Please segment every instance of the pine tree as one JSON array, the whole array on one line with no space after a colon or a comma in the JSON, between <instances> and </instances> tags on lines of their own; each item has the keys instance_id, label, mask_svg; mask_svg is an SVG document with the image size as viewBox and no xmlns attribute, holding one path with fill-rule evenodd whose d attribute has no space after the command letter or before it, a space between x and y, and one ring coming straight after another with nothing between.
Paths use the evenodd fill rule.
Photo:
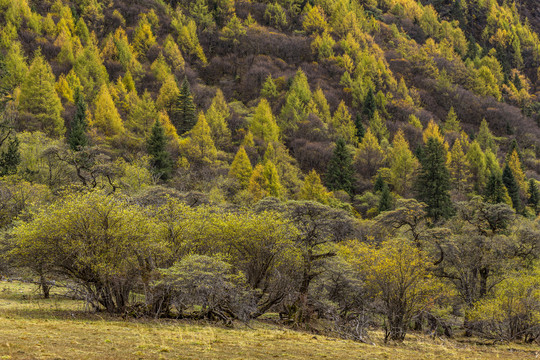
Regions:
<instances>
[{"instance_id":1,"label":"pine tree","mask_svg":"<svg viewBox=\"0 0 540 360\"><path fill-rule=\"evenodd\" d=\"M450 176L446 164L447 159L446 154L447 152L443 143L434 137L430 137L427 142L424 153L421 159L421 166L416 183L416 187L419 199L428 205L427 210L428 215L436 222L440 219L449 217L453 213L453 209L449 193L450 187Z\"/></svg>"},{"instance_id":2,"label":"pine tree","mask_svg":"<svg viewBox=\"0 0 540 360\"><path fill-rule=\"evenodd\" d=\"M438 125L431 119L423 133L423 139L425 144L427 144L430 138L434 138L438 141L444 144L444 139L441 133Z\"/></svg>"},{"instance_id":3,"label":"pine tree","mask_svg":"<svg viewBox=\"0 0 540 360\"><path fill-rule=\"evenodd\" d=\"M360 114L357 114L355 118L356 138L357 136L358 141L361 142L364 136L366 131L364 126L362 122L362 118Z\"/></svg>"},{"instance_id":4,"label":"pine tree","mask_svg":"<svg viewBox=\"0 0 540 360\"><path fill-rule=\"evenodd\" d=\"M195 115L196 109L193 99L187 77L183 81L179 93L177 97L171 114L170 115L172 123L176 128L180 136L191 130L195 124L197 120Z\"/></svg>"},{"instance_id":5,"label":"pine tree","mask_svg":"<svg viewBox=\"0 0 540 360\"><path fill-rule=\"evenodd\" d=\"M508 158L507 163L510 168L519 187L522 193L526 193L527 189L527 184L523 170L523 167L518 154L517 149L514 149Z\"/></svg>"},{"instance_id":6,"label":"pine tree","mask_svg":"<svg viewBox=\"0 0 540 360\"><path fill-rule=\"evenodd\" d=\"M504 184L500 175L492 173L489 177L484 193L484 201L495 204L500 203L506 203L511 206L512 202L509 196L506 188Z\"/></svg>"},{"instance_id":7,"label":"pine tree","mask_svg":"<svg viewBox=\"0 0 540 360\"><path fill-rule=\"evenodd\" d=\"M177 85L174 75L170 75L170 76L166 78L161 87L158 96L156 100L156 105L157 109L162 110L166 110L172 116L174 106L180 92Z\"/></svg>"},{"instance_id":8,"label":"pine tree","mask_svg":"<svg viewBox=\"0 0 540 360\"><path fill-rule=\"evenodd\" d=\"M353 175L352 158L343 139L338 139L333 154L333 156L330 161L325 178L325 182L330 190L343 190L352 195L354 180Z\"/></svg>"},{"instance_id":9,"label":"pine tree","mask_svg":"<svg viewBox=\"0 0 540 360\"><path fill-rule=\"evenodd\" d=\"M264 166L263 174L266 179L267 188L266 189L269 195L269 196L278 197L282 196L283 191L278 171L274 163L270 161L267 161Z\"/></svg>"},{"instance_id":10,"label":"pine tree","mask_svg":"<svg viewBox=\"0 0 540 360\"><path fill-rule=\"evenodd\" d=\"M5 73L2 79L2 84L10 91L18 86L22 84L29 70L22 48L21 44L17 41L12 41L10 46L5 57L2 62L3 62Z\"/></svg>"},{"instance_id":11,"label":"pine tree","mask_svg":"<svg viewBox=\"0 0 540 360\"><path fill-rule=\"evenodd\" d=\"M0 176L11 175L15 174L17 171L17 167L21 161L21 157L19 149L19 141L16 135L11 137L10 141L7 144L7 148L0 153Z\"/></svg>"},{"instance_id":12,"label":"pine tree","mask_svg":"<svg viewBox=\"0 0 540 360\"><path fill-rule=\"evenodd\" d=\"M535 212L538 215L539 212L540 194L536 180L532 179L529 180L528 193L528 203L529 205Z\"/></svg>"},{"instance_id":13,"label":"pine tree","mask_svg":"<svg viewBox=\"0 0 540 360\"><path fill-rule=\"evenodd\" d=\"M143 16L139 22L138 26L135 30L133 41L133 47L136 52L139 56L145 56L151 46L156 43L156 39L154 35L150 24L146 16Z\"/></svg>"},{"instance_id":14,"label":"pine tree","mask_svg":"<svg viewBox=\"0 0 540 360\"><path fill-rule=\"evenodd\" d=\"M283 131L294 130L298 127L298 123L306 119L308 114L307 107L310 102L312 95L307 78L303 71L300 68L293 79L289 90L286 97L285 103L281 109L280 116L280 126Z\"/></svg>"},{"instance_id":15,"label":"pine tree","mask_svg":"<svg viewBox=\"0 0 540 360\"><path fill-rule=\"evenodd\" d=\"M383 190L385 183L385 182L380 173L377 176L375 181L373 190L376 192L380 192Z\"/></svg>"},{"instance_id":16,"label":"pine tree","mask_svg":"<svg viewBox=\"0 0 540 360\"><path fill-rule=\"evenodd\" d=\"M268 75L268 76L265 81L261 90L261 96L270 99L274 98L278 96L277 88L275 83L273 80L271 75Z\"/></svg>"},{"instance_id":17,"label":"pine tree","mask_svg":"<svg viewBox=\"0 0 540 360\"><path fill-rule=\"evenodd\" d=\"M169 179L172 171L172 163L170 155L167 150L167 139L165 135L165 131L160 121L156 120L152 128L151 134L147 141L147 151L150 156L150 164L152 168L152 173L163 180Z\"/></svg>"},{"instance_id":18,"label":"pine tree","mask_svg":"<svg viewBox=\"0 0 540 360\"><path fill-rule=\"evenodd\" d=\"M378 208L379 213L382 212L390 210L392 206L392 198L388 185L384 181L383 184L379 201Z\"/></svg>"},{"instance_id":19,"label":"pine tree","mask_svg":"<svg viewBox=\"0 0 540 360\"><path fill-rule=\"evenodd\" d=\"M319 202L323 204L328 204L331 194L324 186L321 181L320 177L315 170L312 170L306 177L304 180L304 183L299 193L299 199L309 201L315 201Z\"/></svg>"},{"instance_id":20,"label":"pine tree","mask_svg":"<svg viewBox=\"0 0 540 360\"><path fill-rule=\"evenodd\" d=\"M469 146L466 156L469 166L471 178L475 192L481 193L486 181L487 175L487 171L485 155L477 141L475 139Z\"/></svg>"},{"instance_id":21,"label":"pine tree","mask_svg":"<svg viewBox=\"0 0 540 360\"><path fill-rule=\"evenodd\" d=\"M199 164L211 164L215 162L217 158L217 150L211 136L211 131L209 126L203 113L201 112L195 125L189 133L189 138L185 150L192 161Z\"/></svg>"},{"instance_id":22,"label":"pine tree","mask_svg":"<svg viewBox=\"0 0 540 360\"><path fill-rule=\"evenodd\" d=\"M410 149L407 141L404 136L403 131L400 129L394 137L391 148L389 152L388 160L390 169L390 183L396 193L403 195L411 189L414 175L419 166L418 160L415 157Z\"/></svg>"},{"instance_id":23,"label":"pine tree","mask_svg":"<svg viewBox=\"0 0 540 360\"><path fill-rule=\"evenodd\" d=\"M212 137L216 146L221 149L223 149L231 144L231 133L228 127L227 120L230 116L230 111L222 91L218 89L214 98L209 108L206 113L206 118L212 132Z\"/></svg>"},{"instance_id":24,"label":"pine tree","mask_svg":"<svg viewBox=\"0 0 540 360\"><path fill-rule=\"evenodd\" d=\"M330 107L324 94L323 90L319 87L313 94L312 99L315 105L317 113L322 121L326 124L330 123L331 117Z\"/></svg>"},{"instance_id":25,"label":"pine tree","mask_svg":"<svg viewBox=\"0 0 540 360\"><path fill-rule=\"evenodd\" d=\"M520 197L519 186L515 179L512 170L507 163L504 168L502 176L502 180L508 192L508 194L512 202L512 205L516 212L520 212L522 208L521 200Z\"/></svg>"},{"instance_id":26,"label":"pine tree","mask_svg":"<svg viewBox=\"0 0 540 360\"><path fill-rule=\"evenodd\" d=\"M114 136L124 132L125 131L123 123L121 118L110 94L107 86L103 85L94 103L95 107L94 116L94 124L101 132L107 136Z\"/></svg>"},{"instance_id":27,"label":"pine tree","mask_svg":"<svg viewBox=\"0 0 540 360\"><path fill-rule=\"evenodd\" d=\"M77 88L75 94L76 113L71 125L70 131L68 137L68 143L70 147L73 151L78 151L85 147L88 143L88 139L86 134L87 126L86 114L87 110L87 106L84 97L79 88Z\"/></svg>"},{"instance_id":28,"label":"pine tree","mask_svg":"<svg viewBox=\"0 0 540 360\"><path fill-rule=\"evenodd\" d=\"M279 141L279 132L280 130L276 122L269 104L267 100L263 98L259 103L252 118L250 122L249 129L252 134L256 137L262 140L267 143Z\"/></svg>"},{"instance_id":29,"label":"pine tree","mask_svg":"<svg viewBox=\"0 0 540 360\"><path fill-rule=\"evenodd\" d=\"M366 133L356 152L354 160L360 174L367 179L371 179L377 172L385 160L385 154L377 139L369 127Z\"/></svg>"},{"instance_id":30,"label":"pine tree","mask_svg":"<svg viewBox=\"0 0 540 360\"><path fill-rule=\"evenodd\" d=\"M29 130L39 130L43 131L49 135L58 137L64 134L65 131L64 122L61 116L62 108L61 101L56 92L55 87L55 79L50 66L38 50L30 67L29 72L22 84L19 100L19 108L21 111L31 115L35 122L28 124Z\"/></svg>"},{"instance_id":31,"label":"pine tree","mask_svg":"<svg viewBox=\"0 0 540 360\"><path fill-rule=\"evenodd\" d=\"M444 124L443 129L445 132L456 132L460 133L461 129L460 123L453 107L451 107Z\"/></svg>"},{"instance_id":32,"label":"pine tree","mask_svg":"<svg viewBox=\"0 0 540 360\"><path fill-rule=\"evenodd\" d=\"M229 176L236 179L242 188L247 188L249 184L249 180L253 172L252 166L248 156L244 148L244 146L240 146L231 165L229 172Z\"/></svg>"},{"instance_id":33,"label":"pine tree","mask_svg":"<svg viewBox=\"0 0 540 360\"><path fill-rule=\"evenodd\" d=\"M447 163L454 189L458 191L459 193L464 194L469 190L469 181L471 175L469 171L470 165L464 152L462 148L460 139L456 139L456 140L448 156Z\"/></svg>"},{"instance_id":34,"label":"pine tree","mask_svg":"<svg viewBox=\"0 0 540 360\"><path fill-rule=\"evenodd\" d=\"M267 196L268 196L267 185L267 180L264 175L264 168L262 164L257 164L253 171L251 176L249 180L248 191L253 197L254 201L258 201Z\"/></svg>"},{"instance_id":35,"label":"pine tree","mask_svg":"<svg viewBox=\"0 0 540 360\"><path fill-rule=\"evenodd\" d=\"M484 152L489 149L496 155L498 150L498 146L496 145L495 138L489 129L487 121L483 119L480 126L476 139Z\"/></svg>"},{"instance_id":36,"label":"pine tree","mask_svg":"<svg viewBox=\"0 0 540 360\"><path fill-rule=\"evenodd\" d=\"M372 88L369 88L369 89L366 96L364 100L362 112L368 119L371 119L377 109L376 105L375 96Z\"/></svg>"},{"instance_id":37,"label":"pine tree","mask_svg":"<svg viewBox=\"0 0 540 360\"><path fill-rule=\"evenodd\" d=\"M375 136L378 138L378 139L380 143L384 139L388 140L389 134L386 124L386 122L380 115L378 110L375 110L375 111L372 117L370 118L369 123L369 127Z\"/></svg>"},{"instance_id":38,"label":"pine tree","mask_svg":"<svg viewBox=\"0 0 540 360\"><path fill-rule=\"evenodd\" d=\"M331 123L335 139L341 138L345 140L347 144L354 145L358 144L358 140L356 136L356 128L347 107L342 100L339 105L332 118Z\"/></svg>"}]
</instances>

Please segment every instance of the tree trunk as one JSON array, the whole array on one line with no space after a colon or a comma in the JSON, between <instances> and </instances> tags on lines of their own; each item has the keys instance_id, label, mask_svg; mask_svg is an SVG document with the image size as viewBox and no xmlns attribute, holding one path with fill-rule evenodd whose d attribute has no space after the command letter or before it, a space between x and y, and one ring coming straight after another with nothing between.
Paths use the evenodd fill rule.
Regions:
<instances>
[{"instance_id":1,"label":"tree trunk","mask_svg":"<svg viewBox=\"0 0 540 360\"><path fill-rule=\"evenodd\" d=\"M44 299L49 299L50 295L50 286L44 275L40 275L40 284L42 291Z\"/></svg>"}]
</instances>

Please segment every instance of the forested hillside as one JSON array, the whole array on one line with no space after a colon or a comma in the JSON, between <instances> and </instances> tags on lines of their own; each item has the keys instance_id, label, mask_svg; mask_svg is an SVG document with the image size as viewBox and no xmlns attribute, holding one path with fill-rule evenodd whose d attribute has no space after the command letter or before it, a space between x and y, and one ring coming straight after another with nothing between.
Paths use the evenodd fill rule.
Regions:
<instances>
[{"instance_id":1,"label":"forested hillside","mask_svg":"<svg viewBox=\"0 0 540 360\"><path fill-rule=\"evenodd\" d=\"M457 332L504 341L540 342L540 159L540 7L535 1L459 0L144 0L0 0L0 274L37 280L47 298L52 280L76 288L94 310L136 316L203 318L230 323L278 313L281 323L370 343L370 331L382 328L386 340L402 341L410 330L451 337Z\"/></svg>"}]
</instances>

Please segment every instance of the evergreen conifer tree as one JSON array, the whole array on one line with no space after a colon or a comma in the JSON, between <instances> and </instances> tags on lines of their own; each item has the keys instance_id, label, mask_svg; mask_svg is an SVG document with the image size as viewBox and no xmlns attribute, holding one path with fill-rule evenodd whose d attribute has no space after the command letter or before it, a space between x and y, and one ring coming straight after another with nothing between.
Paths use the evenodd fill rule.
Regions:
<instances>
[{"instance_id":1,"label":"evergreen conifer tree","mask_svg":"<svg viewBox=\"0 0 540 360\"><path fill-rule=\"evenodd\" d=\"M377 176L375 181L373 190L376 192L380 192L383 190L385 183L385 182L380 173Z\"/></svg>"},{"instance_id":2,"label":"evergreen conifer tree","mask_svg":"<svg viewBox=\"0 0 540 360\"><path fill-rule=\"evenodd\" d=\"M435 137L430 137L427 142L423 156L420 160L421 166L419 174L416 183L416 187L419 199L428 205L427 210L428 215L436 222L440 219L449 217L452 213L453 209L449 193L450 187L450 176L446 164L447 159L446 156L447 152L443 143Z\"/></svg>"},{"instance_id":3,"label":"evergreen conifer tree","mask_svg":"<svg viewBox=\"0 0 540 360\"><path fill-rule=\"evenodd\" d=\"M89 143L86 135L87 125L86 116L87 106L84 97L79 88L76 89L75 95L76 113L71 125L70 131L68 137L68 143L71 149L75 151L79 151Z\"/></svg>"},{"instance_id":4,"label":"evergreen conifer tree","mask_svg":"<svg viewBox=\"0 0 540 360\"><path fill-rule=\"evenodd\" d=\"M160 121L156 120L152 128L151 134L147 141L147 151L150 156L150 165L151 165L153 174L163 180L169 179L172 169L172 162L169 154L167 150L167 140L164 129Z\"/></svg>"},{"instance_id":5,"label":"evergreen conifer tree","mask_svg":"<svg viewBox=\"0 0 540 360\"><path fill-rule=\"evenodd\" d=\"M352 195L354 182L353 173L352 158L343 139L338 139L333 154L333 156L330 161L325 178L327 186L331 190L343 190Z\"/></svg>"},{"instance_id":6,"label":"evergreen conifer tree","mask_svg":"<svg viewBox=\"0 0 540 360\"><path fill-rule=\"evenodd\" d=\"M359 142L361 142L364 136L366 131L364 126L362 122L362 116L361 118L360 114L357 114L355 118L356 136Z\"/></svg>"},{"instance_id":7,"label":"evergreen conifer tree","mask_svg":"<svg viewBox=\"0 0 540 360\"><path fill-rule=\"evenodd\" d=\"M11 175L15 174L17 171L17 167L21 161L21 157L19 149L19 141L16 136L12 136L10 140L7 145L7 147L4 151L0 153L0 176Z\"/></svg>"},{"instance_id":8,"label":"evergreen conifer tree","mask_svg":"<svg viewBox=\"0 0 540 360\"><path fill-rule=\"evenodd\" d=\"M489 177L485 190L484 195L484 200L487 202L496 204L499 203L505 203L511 206L512 202L509 196L500 174L496 173L492 173Z\"/></svg>"},{"instance_id":9,"label":"evergreen conifer tree","mask_svg":"<svg viewBox=\"0 0 540 360\"><path fill-rule=\"evenodd\" d=\"M171 121L176 128L179 135L182 135L191 130L194 126L197 120L196 117L196 109L191 92L188 80L184 77L178 96L177 96L171 116Z\"/></svg>"},{"instance_id":10,"label":"evergreen conifer tree","mask_svg":"<svg viewBox=\"0 0 540 360\"><path fill-rule=\"evenodd\" d=\"M388 186L389 185L384 182L383 183L380 199L379 200L378 209L379 213L382 212L390 210L392 205L392 197Z\"/></svg>"},{"instance_id":11,"label":"evergreen conifer tree","mask_svg":"<svg viewBox=\"0 0 540 360\"><path fill-rule=\"evenodd\" d=\"M502 176L502 180L508 192L508 194L512 202L512 205L516 212L521 212L522 207L519 190L519 186L516 180L510 167L506 164L504 168Z\"/></svg>"},{"instance_id":12,"label":"evergreen conifer tree","mask_svg":"<svg viewBox=\"0 0 540 360\"><path fill-rule=\"evenodd\" d=\"M368 119L371 119L377 109L376 105L375 96L372 88L369 88L368 92L364 100L362 112Z\"/></svg>"},{"instance_id":13,"label":"evergreen conifer tree","mask_svg":"<svg viewBox=\"0 0 540 360\"><path fill-rule=\"evenodd\" d=\"M529 180L528 193L529 197L528 198L528 203L530 207L534 210L537 215L539 212L540 194L536 180L532 179Z\"/></svg>"}]
</instances>

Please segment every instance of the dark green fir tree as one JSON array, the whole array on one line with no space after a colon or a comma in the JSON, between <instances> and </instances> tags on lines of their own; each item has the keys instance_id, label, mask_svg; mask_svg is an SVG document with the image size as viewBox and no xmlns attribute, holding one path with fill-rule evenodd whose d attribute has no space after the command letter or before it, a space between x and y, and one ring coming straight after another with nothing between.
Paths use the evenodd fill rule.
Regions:
<instances>
[{"instance_id":1,"label":"dark green fir tree","mask_svg":"<svg viewBox=\"0 0 540 360\"><path fill-rule=\"evenodd\" d=\"M383 190L385 183L381 175L379 174L378 174L374 184L374 191L376 192L380 192Z\"/></svg>"},{"instance_id":2,"label":"dark green fir tree","mask_svg":"<svg viewBox=\"0 0 540 360\"><path fill-rule=\"evenodd\" d=\"M540 193L537 185L536 180L532 179L529 180L528 193L529 197L528 198L528 203L530 207L534 210L537 215L539 212Z\"/></svg>"},{"instance_id":3,"label":"dark green fir tree","mask_svg":"<svg viewBox=\"0 0 540 360\"><path fill-rule=\"evenodd\" d=\"M196 109L188 80L184 77L179 93L172 110L171 120L176 129L178 134L182 135L191 130L197 121L196 114Z\"/></svg>"},{"instance_id":4,"label":"dark green fir tree","mask_svg":"<svg viewBox=\"0 0 540 360\"><path fill-rule=\"evenodd\" d=\"M164 129L160 121L157 119L152 128L151 134L147 141L147 150L150 157L150 165L151 165L153 174L163 180L166 180L170 178L172 170L172 163L170 155L167 150L167 140Z\"/></svg>"},{"instance_id":5,"label":"dark green fir tree","mask_svg":"<svg viewBox=\"0 0 540 360\"><path fill-rule=\"evenodd\" d=\"M446 166L446 151L443 144L434 137L428 139L424 153L421 159L421 167L415 184L419 199L428 205L427 210L428 215L435 222L442 218L447 218L453 214L453 208L449 192L450 188L450 179L449 172Z\"/></svg>"},{"instance_id":6,"label":"dark green fir tree","mask_svg":"<svg viewBox=\"0 0 540 360\"><path fill-rule=\"evenodd\" d=\"M21 163L21 158L19 148L19 142L16 136L12 136L7 145L6 149L0 153L0 176L11 175L15 174L17 171L17 166Z\"/></svg>"},{"instance_id":7,"label":"dark green fir tree","mask_svg":"<svg viewBox=\"0 0 540 360\"><path fill-rule=\"evenodd\" d=\"M521 212L522 208L521 200L520 198L519 187L510 167L506 164L504 168L502 176L502 180L507 190L509 196L512 201L513 208L518 212Z\"/></svg>"},{"instance_id":8,"label":"dark green fir tree","mask_svg":"<svg viewBox=\"0 0 540 360\"><path fill-rule=\"evenodd\" d=\"M330 161L325 178L327 187L331 190L343 190L352 195L354 181L353 174L353 169L352 156L347 148L344 140L341 138L337 140L335 150L334 148L333 156Z\"/></svg>"},{"instance_id":9,"label":"dark green fir tree","mask_svg":"<svg viewBox=\"0 0 540 360\"><path fill-rule=\"evenodd\" d=\"M368 92L364 100L362 112L368 119L372 118L377 108L374 92L373 92L372 88L369 88Z\"/></svg>"},{"instance_id":10,"label":"dark green fir tree","mask_svg":"<svg viewBox=\"0 0 540 360\"><path fill-rule=\"evenodd\" d=\"M384 182L383 182L380 199L379 200L378 209L379 213L390 210L392 206L392 198L388 185Z\"/></svg>"},{"instance_id":11,"label":"dark green fir tree","mask_svg":"<svg viewBox=\"0 0 540 360\"><path fill-rule=\"evenodd\" d=\"M506 191L504 184L500 175L495 174L491 174L486 185L484 195L484 201L495 204L500 203L505 203Z\"/></svg>"},{"instance_id":12,"label":"dark green fir tree","mask_svg":"<svg viewBox=\"0 0 540 360\"><path fill-rule=\"evenodd\" d=\"M357 114L355 118L355 122L356 134L357 137L359 142L361 142L365 134L365 130L366 131L362 122L362 118L360 114Z\"/></svg>"},{"instance_id":13,"label":"dark green fir tree","mask_svg":"<svg viewBox=\"0 0 540 360\"><path fill-rule=\"evenodd\" d=\"M68 134L68 143L70 147L73 151L78 151L82 149L88 145L88 139L86 134L87 128L87 123L86 116L87 106L84 97L79 88L77 88L75 95L76 112L73 120L71 124L70 130Z\"/></svg>"}]
</instances>

